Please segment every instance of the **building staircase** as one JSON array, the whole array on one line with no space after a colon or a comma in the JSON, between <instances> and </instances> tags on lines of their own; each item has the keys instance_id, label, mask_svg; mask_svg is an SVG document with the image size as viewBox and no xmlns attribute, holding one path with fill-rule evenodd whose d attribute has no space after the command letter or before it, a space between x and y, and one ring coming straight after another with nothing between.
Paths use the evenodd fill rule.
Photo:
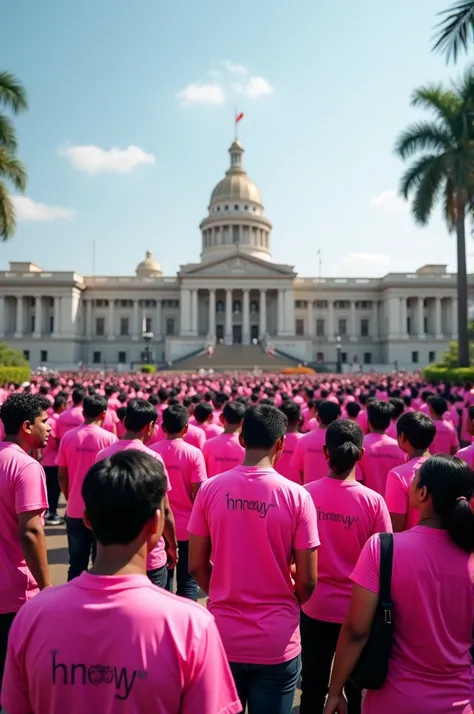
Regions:
<instances>
[{"instance_id":1,"label":"building staircase","mask_svg":"<svg viewBox=\"0 0 474 714\"><path fill-rule=\"evenodd\" d=\"M258 345L245 346L241 345L225 345L217 344L211 357L207 352L181 359L172 365L171 369L189 370L196 371L202 369L212 369L216 371L232 371L236 370L249 371L256 368L268 371L278 371L285 367L294 366L296 361L279 354L271 356Z\"/></svg>"}]
</instances>

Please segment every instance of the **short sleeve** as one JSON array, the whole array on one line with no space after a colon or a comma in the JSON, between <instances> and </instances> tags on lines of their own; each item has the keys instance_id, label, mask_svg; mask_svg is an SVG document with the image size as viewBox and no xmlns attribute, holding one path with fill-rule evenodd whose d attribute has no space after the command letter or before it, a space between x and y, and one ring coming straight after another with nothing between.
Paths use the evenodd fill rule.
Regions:
<instances>
[{"instance_id":1,"label":"short sleeve","mask_svg":"<svg viewBox=\"0 0 474 714\"><path fill-rule=\"evenodd\" d=\"M299 510L293 544L294 550L303 550L318 547L320 544L317 522L317 513L312 499L310 493L302 489L303 496L299 505Z\"/></svg>"},{"instance_id":2,"label":"short sleeve","mask_svg":"<svg viewBox=\"0 0 474 714\"><path fill-rule=\"evenodd\" d=\"M214 620L210 618L206 629L199 637L189 673L183 689L180 712L182 714L240 714L242 709L221 639Z\"/></svg>"},{"instance_id":3,"label":"short sleeve","mask_svg":"<svg viewBox=\"0 0 474 714\"><path fill-rule=\"evenodd\" d=\"M64 437L60 440L58 452L56 459L56 465L60 467L67 467L67 462L66 453L67 439ZM58 426L58 435L59 433L59 424Z\"/></svg>"},{"instance_id":4,"label":"short sleeve","mask_svg":"<svg viewBox=\"0 0 474 714\"><path fill-rule=\"evenodd\" d=\"M354 583L372 592L379 593L380 573L380 539L378 534L374 534L367 542L362 550L355 568L350 577Z\"/></svg>"},{"instance_id":5,"label":"short sleeve","mask_svg":"<svg viewBox=\"0 0 474 714\"><path fill-rule=\"evenodd\" d=\"M298 441L294 452L290 462L290 468L295 470L301 473L304 471L304 437Z\"/></svg>"},{"instance_id":6,"label":"short sleeve","mask_svg":"<svg viewBox=\"0 0 474 714\"><path fill-rule=\"evenodd\" d=\"M404 514L408 513L408 490L405 482L395 470L391 470L388 474L386 483L385 500L389 513L400 514Z\"/></svg>"},{"instance_id":7,"label":"short sleeve","mask_svg":"<svg viewBox=\"0 0 474 714\"><path fill-rule=\"evenodd\" d=\"M201 451L197 451L193 458L194 459L192 468L191 479L191 483L201 483L207 480L207 474L206 467L203 455Z\"/></svg>"},{"instance_id":8,"label":"short sleeve","mask_svg":"<svg viewBox=\"0 0 474 714\"><path fill-rule=\"evenodd\" d=\"M393 528L388 508L383 498L379 498L378 501L377 508L374 521L374 533L393 533Z\"/></svg>"},{"instance_id":9,"label":"short sleeve","mask_svg":"<svg viewBox=\"0 0 474 714\"><path fill-rule=\"evenodd\" d=\"M17 651L19 644L26 641L21 626L22 619L21 616L15 618L10 631L8 645L5 668L2 685L1 696L2 706L7 714L30 714L34 711L30 702L29 693L28 680L25 669L21 662Z\"/></svg>"},{"instance_id":10,"label":"short sleeve","mask_svg":"<svg viewBox=\"0 0 474 714\"><path fill-rule=\"evenodd\" d=\"M17 514L45 509L48 507L48 503L46 486L44 469L38 462L32 461L21 468L14 481L15 510Z\"/></svg>"},{"instance_id":11,"label":"short sleeve","mask_svg":"<svg viewBox=\"0 0 474 714\"><path fill-rule=\"evenodd\" d=\"M201 488L198 492L194 502L191 515L188 526L188 533L201 537L210 537L210 531L206 513L205 494L205 488Z\"/></svg>"}]
</instances>

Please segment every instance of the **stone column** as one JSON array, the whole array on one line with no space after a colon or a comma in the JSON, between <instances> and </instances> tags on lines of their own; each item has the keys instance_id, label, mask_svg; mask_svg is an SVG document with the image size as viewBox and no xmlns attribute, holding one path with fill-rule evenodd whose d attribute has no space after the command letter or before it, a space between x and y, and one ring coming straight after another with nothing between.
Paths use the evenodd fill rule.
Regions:
<instances>
[{"instance_id":1,"label":"stone column","mask_svg":"<svg viewBox=\"0 0 474 714\"><path fill-rule=\"evenodd\" d=\"M441 297L435 297L435 336L438 340L443 338L442 326L442 322Z\"/></svg>"},{"instance_id":2,"label":"stone column","mask_svg":"<svg viewBox=\"0 0 474 714\"><path fill-rule=\"evenodd\" d=\"M294 300L293 290L291 289L286 289L284 292L284 328L285 334L294 336L295 332Z\"/></svg>"},{"instance_id":3,"label":"stone column","mask_svg":"<svg viewBox=\"0 0 474 714\"><path fill-rule=\"evenodd\" d=\"M92 337L92 301L89 297L86 301L86 309L85 332L85 337Z\"/></svg>"},{"instance_id":4,"label":"stone column","mask_svg":"<svg viewBox=\"0 0 474 714\"><path fill-rule=\"evenodd\" d=\"M59 336L61 333L61 297L54 297L53 316L54 330L52 336L55 337Z\"/></svg>"},{"instance_id":5,"label":"stone column","mask_svg":"<svg viewBox=\"0 0 474 714\"><path fill-rule=\"evenodd\" d=\"M250 316L249 293L249 289L245 288L243 291L243 306L242 304L243 314L242 327L243 337L242 341L244 345L250 345Z\"/></svg>"},{"instance_id":6,"label":"stone column","mask_svg":"<svg viewBox=\"0 0 474 714\"><path fill-rule=\"evenodd\" d=\"M5 296L1 295L0 296L0 337L4 337L6 330L6 311Z\"/></svg>"},{"instance_id":7,"label":"stone column","mask_svg":"<svg viewBox=\"0 0 474 714\"><path fill-rule=\"evenodd\" d=\"M284 321L284 294L283 290L279 289L277 295L277 334L280 335L284 332L285 328Z\"/></svg>"},{"instance_id":8,"label":"stone column","mask_svg":"<svg viewBox=\"0 0 474 714\"><path fill-rule=\"evenodd\" d=\"M407 299L404 297L400 297L400 312L401 330L400 330L402 338L408 338L407 327Z\"/></svg>"},{"instance_id":9,"label":"stone column","mask_svg":"<svg viewBox=\"0 0 474 714\"><path fill-rule=\"evenodd\" d=\"M191 293L189 289L182 289L180 295L180 335L189 335L191 328Z\"/></svg>"},{"instance_id":10,"label":"stone column","mask_svg":"<svg viewBox=\"0 0 474 714\"><path fill-rule=\"evenodd\" d=\"M451 338L457 341L458 337L458 298L452 298L451 303Z\"/></svg>"},{"instance_id":11,"label":"stone column","mask_svg":"<svg viewBox=\"0 0 474 714\"><path fill-rule=\"evenodd\" d=\"M37 339L41 338L42 334L42 319L43 321L42 312L42 297L40 296L35 298L35 329L33 333L33 338Z\"/></svg>"},{"instance_id":12,"label":"stone column","mask_svg":"<svg viewBox=\"0 0 474 714\"><path fill-rule=\"evenodd\" d=\"M209 289L209 310L208 329L211 339L216 339L216 293L215 289Z\"/></svg>"},{"instance_id":13,"label":"stone column","mask_svg":"<svg viewBox=\"0 0 474 714\"><path fill-rule=\"evenodd\" d=\"M350 341L357 341L357 336L356 313L356 301L352 300L350 303Z\"/></svg>"},{"instance_id":14,"label":"stone column","mask_svg":"<svg viewBox=\"0 0 474 714\"><path fill-rule=\"evenodd\" d=\"M155 337L159 342L162 338L162 299L158 299L156 305L156 333Z\"/></svg>"},{"instance_id":15,"label":"stone column","mask_svg":"<svg viewBox=\"0 0 474 714\"><path fill-rule=\"evenodd\" d=\"M335 329L334 306L334 301L329 299L328 304L328 325L327 329L328 341L335 341Z\"/></svg>"},{"instance_id":16,"label":"stone column","mask_svg":"<svg viewBox=\"0 0 474 714\"><path fill-rule=\"evenodd\" d=\"M115 338L115 300L110 298L109 302L108 317L108 323L107 327L108 339L113 341Z\"/></svg>"},{"instance_id":17,"label":"stone column","mask_svg":"<svg viewBox=\"0 0 474 714\"><path fill-rule=\"evenodd\" d=\"M417 323L418 339L425 339L424 320L424 297L418 297L417 302Z\"/></svg>"},{"instance_id":18,"label":"stone column","mask_svg":"<svg viewBox=\"0 0 474 714\"><path fill-rule=\"evenodd\" d=\"M137 300L133 300L132 324L132 341L138 341L140 338L139 312L139 300L135 299Z\"/></svg>"},{"instance_id":19,"label":"stone column","mask_svg":"<svg viewBox=\"0 0 474 714\"><path fill-rule=\"evenodd\" d=\"M16 298L16 327L14 336L18 338L23 337L23 322L24 304L23 297L21 296Z\"/></svg>"},{"instance_id":20,"label":"stone column","mask_svg":"<svg viewBox=\"0 0 474 714\"><path fill-rule=\"evenodd\" d=\"M232 329L232 289L226 289L225 319L225 344L232 344L233 340Z\"/></svg>"},{"instance_id":21,"label":"stone column","mask_svg":"<svg viewBox=\"0 0 474 714\"><path fill-rule=\"evenodd\" d=\"M369 327L369 334L372 338L376 340L380 338L379 331L379 322L378 301L374 299L372 307L372 323Z\"/></svg>"},{"instance_id":22,"label":"stone column","mask_svg":"<svg viewBox=\"0 0 474 714\"><path fill-rule=\"evenodd\" d=\"M313 307L313 301L309 299L308 304L308 329L307 333L310 338L314 338L315 334L315 327Z\"/></svg>"},{"instance_id":23,"label":"stone column","mask_svg":"<svg viewBox=\"0 0 474 714\"><path fill-rule=\"evenodd\" d=\"M264 289L260 291L260 307L259 311L260 315L260 336L262 339L267 332L267 311L266 290Z\"/></svg>"},{"instance_id":24,"label":"stone column","mask_svg":"<svg viewBox=\"0 0 474 714\"><path fill-rule=\"evenodd\" d=\"M395 297L389 297L387 303L388 301L388 339L398 339L400 336L400 305L399 298Z\"/></svg>"}]
</instances>

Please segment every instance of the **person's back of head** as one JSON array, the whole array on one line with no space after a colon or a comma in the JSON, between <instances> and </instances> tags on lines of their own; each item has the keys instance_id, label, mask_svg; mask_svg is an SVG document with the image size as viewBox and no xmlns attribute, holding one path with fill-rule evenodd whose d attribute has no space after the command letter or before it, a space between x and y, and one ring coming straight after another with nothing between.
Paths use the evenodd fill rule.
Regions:
<instances>
[{"instance_id":1,"label":"person's back of head","mask_svg":"<svg viewBox=\"0 0 474 714\"><path fill-rule=\"evenodd\" d=\"M56 396L54 401L53 408L54 412L59 413L65 410L67 406L67 401L65 397L63 396L57 395L59 396Z\"/></svg>"},{"instance_id":2,"label":"person's back of head","mask_svg":"<svg viewBox=\"0 0 474 714\"><path fill-rule=\"evenodd\" d=\"M329 395L329 391L326 389L321 389L320 391L320 395L322 400L326 400Z\"/></svg>"},{"instance_id":3,"label":"person's back of head","mask_svg":"<svg viewBox=\"0 0 474 714\"><path fill-rule=\"evenodd\" d=\"M189 415L187 409L181 404L169 406L164 412L162 416L163 421L162 425L163 429L168 435L175 436L181 434L188 426Z\"/></svg>"},{"instance_id":4,"label":"person's back of head","mask_svg":"<svg viewBox=\"0 0 474 714\"><path fill-rule=\"evenodd\" d=\"M117 418L118 418L120 422L124 422L126 415L127 411L127 407L123 406L122 406L118 408L117 408L116 412Z\"/></svg>"},{"instance_id":5,"label":"person's back of head","mask_svg":"<svg viewBox=\"0 0 474 714\"><path fill-rule=\"evenodd\" d=\"M361 392L358 398L359 402L363 408L364 407L365 407L368 398L368 394L364 392Z\"/></svg>"},{"instance_id":6,"label":"person's back of head","mask_svg":"<svg viewBox=\"0 0 474 714\"><path fill-rule=\"evenodd\" d=\"M160 388L158 391L158 397L161 403L166 403L169 397L169 393L168 390L164 388Z\"/></svg>"},{"instance_id":7,"label":"person's back of head","mask_svg":"<svg viewBox=\"0 0 474 714\"><path fill-rule=\"evenodd\" d=\"M318 406L317 411L317 415L319 423L324 427L328 427L332 423L341 416L341 408L339 404L328 400L322 400Z\"/></svg>"},{"instance_id":8,"label":"person's back of head","mask_svg":"<svg viewBox=\"0 0 474 714\"><path fill-rule=\"evenodd\" d=\"M39 389L39 393L40 395L45 396L49 394L49 386L45 385L41 385Z\"/></svg>"},{"instance_id":9,"label":"person's back of head","mask_svg":"<svg viewBox=\"0 0 474 714\"><path fill-rule=\"evenodd\" d=\"M356 464L362 457L363 453L363 432L359 425L354 421L347 419L338 419L328 426L325 436L325 444L324 451L329 463L329 467L334 475L343 475L352 471Z\"/></svg>"},{"instance_id":10,"label":"person's back of head","mask_svg":"<svg viewBox=\"0 0 474 714\"><path fill-rule=\"evenodd\" d=\"M224 392L219 392L215 394L213 401L214 407L217 409L222 409L229 400L229 396Z\"/></svg>"},{"instance_id":11,"label":"person's back of head","mask_svg":"<svg viewBox=\"0 0 474 714\"><path fill-rule=\"evenodd\" d=\"M234 401L232 402L228 401L225 405L222 412L222 416L224 423L233 426L240 426L242 422L245 411L245 406L240 402Z\"/></svg>"},{"instance_id":12,"label":"person's back of head","mask_svg":"<svg viewBox=\"0 0 474 714\"><path fill-rule=\"evenodd\" d=\"M124 425L128 432L139 434L145 429L155 424L157 417L157 411L156 406L149 401L141 398L136 398L131 400L130 400L126 408Z\"/></svg>"},{"instance_id":13,"label":"person's back of head","mask_svg":"<svg viewBox=\"0 0 474 714\"><path fill-rule=\"evenodd\" d=\"M111 384L107 384L104 388L104 391L106 398L111 398L115 391L115 386Z\"/></svg>"},{"instance_id":14,"label":"person's back of head","mask_svg":"<svg viewBox=\"0 0 474 714\"><path fill-rule=\"evenodd\" d=\"M401 415L397 422L397 435L401 448L406 452L405 443L405 439L413 449L419 451L426 451L432 443L436 434L436 428L431 418L421 412L416 411L405 413Z\"/></svg>"},{"instance_id":15,"label":"person's back of head","mask_svg":"<svg viewBox=\"0 0 474 714\"><path fill-rule=\"evenodd\" d=\"M466 463L459 458L442 454L438 454L427 459L417 472L411 486L410 499L411 506L420 510L421 519L428 519L437 518L442 528L446 530L452 541L465 552L470 553L474 552L474 514L471 507L470 502L474 492L474 473Z\"/></svg>"},{"instance_id":16,"label":"person's back of head","mask_svg":"<svg viewBox=\"0 0 474 714\"><path fill-rule=\"evenodd\" d=\"M181 403L177 397L170 397L168 400L167 405L170 406L174 406Z\"/></svg>"},{"instance_id":17,"label":"person's back of head","mask_svg":"<svg viewBox=\"0 0 474 714\"><path fill-rule=\"evenodd\" d=\"M405 408L405 404L402 398L395 397L391 397L389 401L392 407L392 413L391 417L393 421L397 420L403 413Z\"/></svg>"},{"instance_id":18,"label":"person's back of head","mask_svg":"<svg viewBox=\"0 0 474 714\"><path fill-rule=\"evenodd\" d=\"M290 430L291 429L296 430L300 425L302 420L301 415L301 408L299 404L291 400L285 400L279 407L280 411L284 414L287 419L288 423L287 429Z\"/></svg>"},{"instance_id":19,"label":"person's back of head","mask_svg":"<svg viewBox=\"0 0 474 714\"><path fill-rule=\"evenodd\" d=\"M402 397L405 407L406 408L410 408L411 406L412 401L412 397L407 395L406 395Z\"/></svg>"},{"instance_id":20,"label":"person's back of head","mask_svg":"<svg viewBox=\"0 0 474 714\"><path fill-rule=\"evenodd\" d=\"M117 398L118 400L121 404L125 404L126 403L128 398L125 392L120 392Z\"/></svg>"},{"instance_id":21,"label":"person's back of head","mask_svg":"<svg viewBox=\"0 0 474 714\"><path fill-rule=\"evenodd\" d=\"M152 394L149 395L148 400L149 403L156 407L159 403L159 399L157 395L152 393Z\"/></svg>"},{"instance_id":22,"label":"person's back of head","mask_svg":"<svg viewBox=\"0 0 474 714\"><path fill-rule=\"evenodd\" d=\"M277 407L262 404L255 406L251 406L245 413L242 424L241 441L246 451L253 450L275 454L280 453L283 448L284 440L288 422L286 417Z\"/></svg>"},{"instance_id":23,"label":"person's back of head","mask_svg":"<svg viewBox=\"0 0 474 714\"><path fill-rule=\"evenodd\" d=\"M100 395L96 394L94 395L85 397L83 404L83 415L86 420L96 420L105 414L107 407L107 402L106 398Z\"/></svg>"},{"instance_id":24,"label":"person's back of head","mask_svg":"<svg viewBox=\"0 0 474 714\"><path fill-rule=\"evenodd\" d=\"M367 405L367 418L371 431L378 432L385 432L390 425L392 412L392 405L386 401L376 400L370 400Z\"/></svg>"},{"instance_id":25,"label":"person's back of head","mask_svg":"<svg viewBox=\"0 0 474 714\"><path fill-rule=\"evenodd\" d=\"M444 415L448 408L447 401L442 397L437 397L433 396L428 398L428 404L431 412L435 417L440 418Z\"/></svg>"},{"instance_id":26,"label":"person's back of head","mask_svg":"<svg viewBox=\"0 0 474 714\"><path fill-rule=\"evenodd\" d=\"M213 413L213 409L212 405L208 402L203 402L198 404L197 404L194 410L194 416L198 424L203 424L209 421Z\"/></svg>"},{"instance_id":27,"label":"person's back of head","mask_svg":"<svg viewBox=\"0 0 474 714\"><path fill-rule=\"evenodd\" d=\"M356 419L359 414L361 410L361 406L357 402L353 401L347 403L346 408L346 410L349 418L353 420Z\"/></svg>"},{"instance_id":28,"label":"person's back of head","mask_svg":"<svg viewBox=\"0 0 474 714\"><path fill-rule=\"evenodd\" d=\"M164 519L162 502L167 490L165 473L162 462L145 453L135 450L125 450L115 454L110 458L96 463L87 473L82 486L82 496L85 504L86 518L100 546L125 546L134 542L142 535L143 543L151 541L151 546L156 545L161 535ZM148 533L143 532L149 521L151 526Z\"/></svg>"},{"instance_id":29,"label":"person's back of head","mask_svg":"<svg viewBox=\"0 0 474 714\"><path fill-rule=\"evenodd\" d=\"M86 390L82 387L75 389L72 393L72 401L74 406L80 406L83 402L86 396Z\"/></svg>"}]
</instances>

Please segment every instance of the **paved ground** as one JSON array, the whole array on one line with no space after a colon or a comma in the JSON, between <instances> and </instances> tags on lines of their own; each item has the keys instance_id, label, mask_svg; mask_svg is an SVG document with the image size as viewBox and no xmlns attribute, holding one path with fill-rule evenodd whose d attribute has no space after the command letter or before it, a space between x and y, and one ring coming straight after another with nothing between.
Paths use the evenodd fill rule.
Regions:
<instances>
[{"instance_id":1,"label":"paved ground","mask_svg":"<svg viewBox=\"0 0 474 714\"><path fill-rule=\"evenodd\" d=\"M64 526L46 528L48 551L48 559L53 582L55 584L60 584L65 582L67 577L68 549L67 550L66 530ZM298 714L299 710L298 706L300 694L298 690L295 700L295 706L293 710L293 714ZM63 507L60 507L60 515L62 515Z\"/></svg>"}]
</instances>

